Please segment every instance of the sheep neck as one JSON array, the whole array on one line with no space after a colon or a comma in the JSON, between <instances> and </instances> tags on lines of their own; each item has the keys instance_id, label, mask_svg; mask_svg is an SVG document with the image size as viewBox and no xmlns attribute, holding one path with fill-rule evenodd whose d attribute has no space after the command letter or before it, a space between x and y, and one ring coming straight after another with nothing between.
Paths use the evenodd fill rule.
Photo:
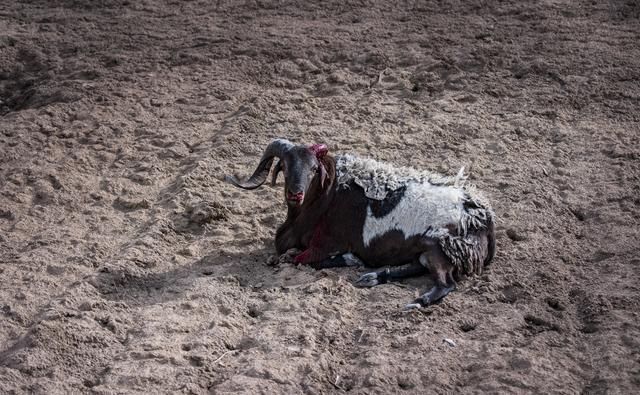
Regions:
<instances>
[{"instance_id":1,"label":"sheep neck","mask_svg":"<svg viewBox=\"0 0 640 395\"><path fill-rule=\"evenodd\" d=\"M321 160L327 171L327 177L323 188L320 184L320 179L317 175L313 180L306 197L305 201L301 207L288 207L287 217L285 221L279 228L276 233L276 248L279 253L283 253L292 248L296 248L300 249L307 248L310 241L328 209L335 193L335 162L332 157L327 156Z\"/></svg>"}]
</instances>

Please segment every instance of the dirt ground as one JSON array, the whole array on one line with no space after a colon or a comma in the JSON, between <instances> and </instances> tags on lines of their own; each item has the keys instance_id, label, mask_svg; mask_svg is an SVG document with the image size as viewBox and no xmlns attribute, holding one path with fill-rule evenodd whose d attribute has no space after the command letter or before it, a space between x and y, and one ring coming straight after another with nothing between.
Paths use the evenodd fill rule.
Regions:
<instances>
[{"instance_id":1,"label":"dirt ground","mask_svg":"<svg viewBox=\"0 0 640 395\"><path fill-rule=\"evenodd\" d=\"M623 394L640 392L640 4L634 1L360 1L309 1L3 0L0 6L0 393L306 393L544 393ZM404 313L401 307L429 286L425 277L363 290L351 284L365 269L314 270L290 265L270 266L275 229L286 216L281 184L243 192L222 181L224 174L249 174L273 137L286 137L298 143L327 143L333 153L349 152L452 175L464 164L472 179L491 199L498 218L498 251L490 270L480 278L468 278L440 305Z\"/></svg>"}]
</instances>

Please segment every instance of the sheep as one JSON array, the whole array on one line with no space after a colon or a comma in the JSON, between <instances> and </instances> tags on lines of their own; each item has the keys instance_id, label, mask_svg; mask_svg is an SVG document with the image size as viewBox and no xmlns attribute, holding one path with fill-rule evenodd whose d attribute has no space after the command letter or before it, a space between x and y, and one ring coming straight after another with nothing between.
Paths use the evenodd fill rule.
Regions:
<instances>
[{"instance_id":1,"label":"sheep","mask_svg":"<svg viewBox=\"0 0 640 395\"><path fill-rule=\"evenodd\" d=\"M429 273L434 283L433 287L406 307L411 308L429 305L442 299L456 287L456 281L467 275L480 274L495 256L495 239L494 212L484 197L472 186L467 185L463 167L455 177L447 177L407 167L397 167L371 159L360 158L349 154L331 156L325 144L296 145L285 139L275 139L267 146L255 171L245 182L226 175L225 180L240 188L253 190L265 183L275 158L279 158L272 175L271 184L275 185L279 173L284 172L284 193L288 215L276 232L275 245L278 254L283 254L292 248L303 251L294 258L294 262L320 268L358 265L362 263L370 267L390 266L388 268L363 274L354 284L360 287L370 287L411 276Z\"/></svg>"}]
</instances>

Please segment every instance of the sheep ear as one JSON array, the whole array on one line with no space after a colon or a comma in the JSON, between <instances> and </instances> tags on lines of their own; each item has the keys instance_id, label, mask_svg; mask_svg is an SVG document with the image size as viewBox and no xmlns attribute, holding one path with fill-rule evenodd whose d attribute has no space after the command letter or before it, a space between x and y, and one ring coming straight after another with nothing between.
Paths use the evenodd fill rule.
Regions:
<instances>
[{"instance_id":1,"label":"sheep ear","mask_svg":"<svg viewBox=\"0 0 640 395\"><path fill-rule=\"evenodd\" d=\"M321 188L324 189L324 184L327 177L327 172L322 159L325 157L328 152L328 147L324 144L314 144L308 147L315 155L318 161L319 165Z\"/></svg>"},{"instance_id":2,"label":"sheep ear","mask_svg":"<svg viewBox=\"0 0 640 395\"><path fill-rule=\"evenodd\" d=\"M282 166L282 162L283 161L279 160L276 165L273 171L272 176L271 185L274 186L276 185L278 175L283 168Z\"/></svg>"},{"instance_id":3,"label":"sheep ear","mask_svg":"<svg viewBox=\"0 0 640 395\"><path fill-rule=\"evenodd\" d=\"M324 157L328 152L328 148L327 145L323 144L314 144L309 147L309 149L313 152L314 152L317 158L320 159Z\"/></svg>"}]
</instances>

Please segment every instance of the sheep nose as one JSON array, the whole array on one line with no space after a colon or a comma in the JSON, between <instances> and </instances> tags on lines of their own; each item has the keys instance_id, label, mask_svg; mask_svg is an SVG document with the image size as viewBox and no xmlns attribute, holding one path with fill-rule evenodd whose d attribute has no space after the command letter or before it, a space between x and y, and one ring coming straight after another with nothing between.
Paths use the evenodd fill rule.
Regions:
<instances>
[{"instance_id":1,"label":"sheep nose","mask_svg":"<svg viewBox=\"0 0 640 395\"><path fill-rule=\"evenodd\" d=\"M304 197L304 193L303 192L291 193L293 192L288 192L287 195L287 200L293 201L300 202L302 201Z\"/></svg>"}]
</instances>

